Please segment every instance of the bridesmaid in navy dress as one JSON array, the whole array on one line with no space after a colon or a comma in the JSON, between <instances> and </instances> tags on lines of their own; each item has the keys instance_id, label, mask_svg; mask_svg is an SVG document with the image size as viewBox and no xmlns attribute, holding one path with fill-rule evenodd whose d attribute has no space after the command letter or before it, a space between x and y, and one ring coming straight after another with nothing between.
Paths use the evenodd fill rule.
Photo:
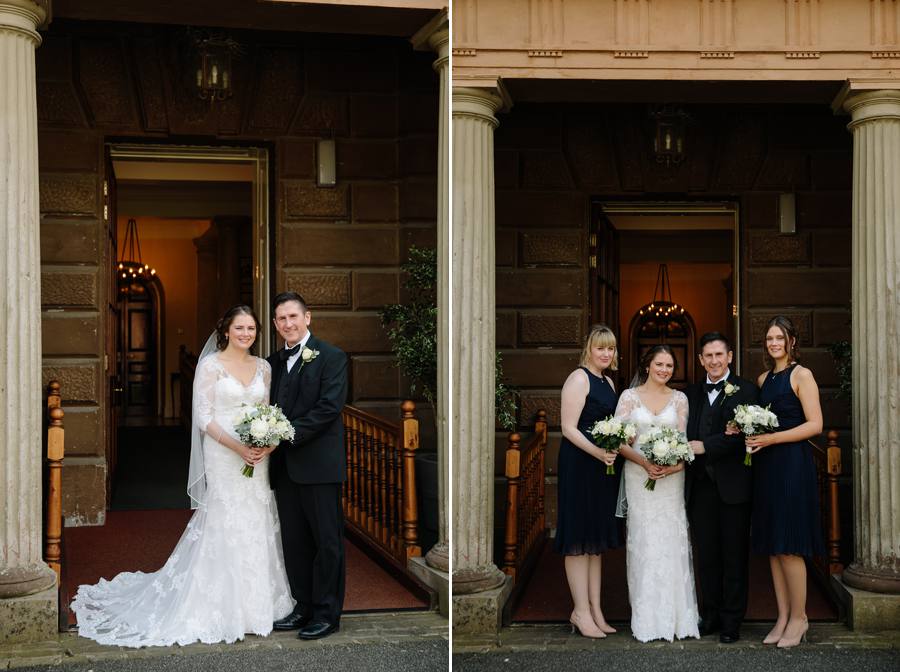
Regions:
<instances>
[{"instance_id":1,"label":"bridesmaid in navy dress","mask_svg":"<svg viewBox=\"0 0 900 672\"><path fill-rule=\"evenodd\" d=\"M788 318L778 315L768 323L765 339L766 361L770 368L759 376L759 404L770 408L779 418L779 431L746 438L748 451L753 453L754 485L751 539L754 552L769 555L778 612L777 621L763 643L785 648L796 646L805 636L808 626L806 611L806 591L807 583L805 557L822 554L824 549L820 525L815 464L809 440L819 435L823 426L818 387L811 371L797 363L797 330Z\"/></svg>"},{"instance_id":2,"label":"bridesmaid in navy dress","mask_svg":"<svg viewBox=\"0 0 900 672\"><path fill-rule=\"evenodd\" d=\"M595 325L587 336L580 366L568 376L561 393L561 419L562 435L558 464L558 517L555 550L565 556L566 575L574 603L570 621L584 637L601 638L616 631L605 620L600 605L601 583L601 553L624 544L615 512L621 474L621 460L614 476L606 474L606 466L616 462L616 453L607 451L595 445L587 431L595 422L614 414L618 399L612 381L604 372L617 369L616 337L607 326Z\"/></svg>"}]
</instances>

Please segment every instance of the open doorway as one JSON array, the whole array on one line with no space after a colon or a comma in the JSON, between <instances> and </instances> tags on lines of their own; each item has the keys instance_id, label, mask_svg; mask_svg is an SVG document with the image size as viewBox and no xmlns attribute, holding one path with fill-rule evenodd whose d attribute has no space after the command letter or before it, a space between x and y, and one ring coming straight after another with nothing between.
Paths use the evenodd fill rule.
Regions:
<instances>
[{"instance_id":1,"label":"open doorway","mask_svg":"<svg viewBox=\"0 0 900 672\"><path fill-rule=\"evenodd\" d=\"M243 302L254 307L263 325L256 351L263 355L269 351L268 158L266 149L258 149L109 144L108 149L109 216L116 249L115 284L110 290L110 319L116 333L110 346L111 407L115 416L110 439L110 510L185 509L189 505L184 487L188 467L191 390L196 358L220 315L230 306Z\"/></svg>"},{"instance_id":2,"label":"open doorway","mask_svg":"<svg viewBox=\"0 0 900 672\"><path fill-rule=\"evenodd\" d=\"M738 208L733 203L651 202L596 202L593 208L591 239L592 247L591 317L594 322L606 322L619 333L620 380L627 384L635 374L640 356L655 343L669 343L676 354L679 372L673 383L679 389L698 380L702 372L696 356L696 340L707 331L720 331L730 338L737 353L739 349L738 277Z\"/></svg>"}]
</instances>

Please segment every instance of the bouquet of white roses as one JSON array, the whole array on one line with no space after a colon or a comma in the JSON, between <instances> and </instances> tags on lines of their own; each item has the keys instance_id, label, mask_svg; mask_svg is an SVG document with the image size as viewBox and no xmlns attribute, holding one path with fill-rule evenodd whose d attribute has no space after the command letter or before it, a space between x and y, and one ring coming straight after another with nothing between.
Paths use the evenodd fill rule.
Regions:
<instances>
[{"instance_id":1,"label":"bouquet of white roses","mask_svg":"<svg viewBox=\"0 0 900 672\"><path fill-rule=\"evenodd\" d=\"M624 423L619 419L612 415L602 420L599 420L588 430L597 446L609 452L617 452L622 444L627 443L636 436L636 426L631 423ZM606 475L615 475L614 465L607 465Z\"/></svg>"},{"instance_id":2,"label":"bouquet of white roses","mask_svg":"<svg viewBox=\"0 0 900 672\"><path fill-rule=\"evenodd\" d=\"M264 447L278 444L282 441L293 441L295 434L294 427L287 419L283 412L278 406L261 403L252 406L244 405L246 409L235 425L235 430L242 443L256 447ZM241 473L248 477L253 477L254 469L253 465L244 465Z\"/></svg>"},{"instance_id":3,"label":"bouquet of white roses","mask_svg":"<svg viewBox=\"0 0 900 672\"><path fill-rule=\"evenodd\" d=\"M682 432L670 427L662 427L652 426L641 437L639 444L639 449L651 463L661 466L674 466L680 461L690 462L694 461L694 454L688 443L686 435ZM656 481L648 478L644 487L649 490L654 490Z\"/></svg>"},{"instance_id":4,"label":"bouquet of white roses","mask_svg":"<svg viewBox=\"0 0 900 672\"><path fill-rule=\"evenodd\" d=\"M757 405L736 405L733 421L746 436L752 436L760 434L773 432L779 425L778 417L767 406L764 408ZM743 463L749 467L752 463L752 456L748 447Z\"/></svg>"}]
</instances>

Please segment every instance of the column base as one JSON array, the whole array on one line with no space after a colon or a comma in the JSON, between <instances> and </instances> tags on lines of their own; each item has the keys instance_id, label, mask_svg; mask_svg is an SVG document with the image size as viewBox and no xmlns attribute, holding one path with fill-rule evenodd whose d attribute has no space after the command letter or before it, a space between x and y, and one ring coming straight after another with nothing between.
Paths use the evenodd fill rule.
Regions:
<instances>
[{"instance_id":1,"label":"column base","mask_svg":"<svg viewBox=\"0 0 900 672\"><path fill-rule=\"evenodd\" d=\"M866 632L893 630L900 630L900 595L879 593L859 589L847 584L845 579L847 571L842 576L832 575L831 584L846 614L849 627L855 631Z\"/></svg>"},{"instance_id":2,"label":"column base","mask_svg":"<svg viewBox=\"0 0 900 672\"><path fill-rule=\"evenodd\" d=\"M0 599L0 645L41 641L57 638L59 629L58 598L57 588L54 584L50 589L24 596Z\"/></svg>"},{"instance_id":3,"label":"column base","mask_svg":"<svg viewBox=\"0 0 900 672\"><path fill-rule=\"evenodd\" d=\"M461 595L453 594L453 617L452 630L454 634L498 634L501 628L504 607L512 592L513 585L512 578L501 574L504 578L502 585L482 592ZM454 591L456 588L456 579L454 575Z\"/></svg>"},{"instance_id":4,"label":"column base","mask_svg":"<svg viewBox=\"0 0 900 672\"><path fill-rule=\"evenodd\" d=\"M493 564L485 566L454 571L452 578L453 595L463 595L487 591L501 586L508 577Z\"/></svg>"},{"instance_id":5,"label":"column base","mask_svg":"<svg viewBox=\"0 0 900 672\"><path fill-rule=\"evenodd\" d=\"M449 617L450 603L450 577L447 572L443 572L429 565L424 558L416 557L409 559L408 568L415 576L429 587L437 592L438 596L438 609L440 614L445 617Z\"/></svg>"},{"instance_id":6,"label":"column base","mask_svg":"<svg viewBox=\"0 0 900 672\"><path fill-rule=\"evenodd\" d=\"M43 561L32 565L0 569L0 599L19 597L41 592L56 585L56 574Z\"/></svg>"},{"instance_id":7,"label":"column base","mask_svg":"<svg viewBox=\"0 0 900 672\"><path fill-rule=\"evenodd\" d=\"M852 563L843 573L843 580L847 585L860 590L878 593L900 595L900 575L892 571L884 571L862 567L856 563Z\"/></svg>"},{"instance_id":8,"label":"column base","mask_svg":"<svg viewBox=\"0 0 900 672\"><path fill-rule=\"evenodd\" d=\"M437 542L428 552L425 557L427 564L431 567L443 573L449 573L449 545L445 542Z\"/></svg>"}]
</instances>

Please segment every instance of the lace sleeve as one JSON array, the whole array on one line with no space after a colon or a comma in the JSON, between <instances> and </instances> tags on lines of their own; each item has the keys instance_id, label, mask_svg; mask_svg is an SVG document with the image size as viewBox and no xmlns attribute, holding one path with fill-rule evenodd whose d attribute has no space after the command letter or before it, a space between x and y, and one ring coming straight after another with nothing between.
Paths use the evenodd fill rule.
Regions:
<instances>
[{"instance_id":1,"label":"lace sleeve","mask_svg":"<svg viewBox=\"0 0 900 672\"><path fill-rule=\"evenodd\" d=\"M212 357L205 357L198 363L195 373L193 388L193 422L200 430L205 432L213 419L213 412L215 397L215 385L218 378L218 371Z\"/></svg>"},{"instance_id":2,"label":"lace sleeve","mask_svg":"<svg viewBox=\"0 0 900 672\"><path fill-rule=\"evenodd\" d=\"M261 369L266 392L266 399L269 399L271 384L271 377L272 375L271 366L268 361L262 358L258 358L258 365Z\"/></svg>"},{"instance_id":3,"label":"lace sleeve","mask_svg":"<svg viewBox=\"0 0 900 672\"><path fill-rule=\"evenodd\" d=\"M627 420L638 405L635 396L636 393L631 389L627 389L622 392L617 405L615 413L615 417L620 419Z\"/></svg>"},{"instance_id":4,"label":"lace sleeve","mask_svg":"<svg viewBox=\"0 0 900 672\"><path fill-rule=\"evenodd\" d=\"M682 432L686 431L689 409L689 405L688 400L685 394L677 390L673 393L675 394L674 404L677 415L678 430Z\"/></svg>"}]
</instances>

